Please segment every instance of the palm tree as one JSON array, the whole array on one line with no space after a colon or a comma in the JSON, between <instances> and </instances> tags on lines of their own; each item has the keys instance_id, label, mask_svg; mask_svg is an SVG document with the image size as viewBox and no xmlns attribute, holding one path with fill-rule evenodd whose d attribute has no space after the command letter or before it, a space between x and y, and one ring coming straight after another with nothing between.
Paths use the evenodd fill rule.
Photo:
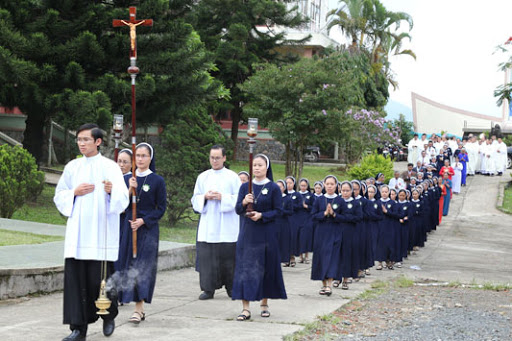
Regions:
<instances>
[{"instance_id":1,"label":"palm tree","mask_svg":"<svg viewBox=\"0 0 512 341\"><path fill-rule=\"evenodd\" d=\"M368 23L373 9L373 4L374 0L340 0L341 7L338 9L334 9L327 13L327 20L331 19L326 27L330 31L334 26L339 26L342 32L349 38L351 38L352 44L352 48L357 48L363 45L366 35L369 31Z\"/></svg>"},{"instance_id":2,"label":"palm tree","mask_svg":"<svg viewBox=\"0 0 512 341\"><path fill-rule=\"evenodd\" d=\"M352 43L349 49L353 52L356 51L362 51L368 55L372 64L372 70L374 75L381 71L395 90L398 85L394 79L392 71L390 67L389 57L395 55L408 55L416 59L415 53L409 49L402 49L402 44L405 39L412 39L408 32L404 32L398 33L401 23L405 21L408 25L409 33L413 26L413 21L411 16L404 12L396 12L388 11L382 3L378 0L340 0L341 8L328 12L327 19L330 20L327 26L328 30L338 25L341 30L347 37L351 38Z\"/></svg>"},{"instance_id":3,"label":"palm tree","mask_svg":"<svg viewBox=\"0 0 512 341\"><path fill-rule=\"evenodd\" d=\"M412 39L408 33L404 32L398 34L392 33L388 31L387 35L383 36L383 40L379 44L372 52L372 67L375 72L382 71L388 81L392 86L395 91L398 87L398 83L395 81L394 76L389 59L392 56L406 55L410 56L416 60L416 55L411 49L402 49L402 39Z\"/></svg>"},{"instance_id":4,"label":"palm tree","mask_svg":"<svg viewBox=\"0 0 512 341\"><path fill-rule=\"evenodd\" d=\"M512 96L512 83L502 85L498 86L494 92L494 97L497 97L497 106L499 107L503 105L504 100L507 100L509 104L510 102L511 104Z\"/></svg>"}]
</instances>

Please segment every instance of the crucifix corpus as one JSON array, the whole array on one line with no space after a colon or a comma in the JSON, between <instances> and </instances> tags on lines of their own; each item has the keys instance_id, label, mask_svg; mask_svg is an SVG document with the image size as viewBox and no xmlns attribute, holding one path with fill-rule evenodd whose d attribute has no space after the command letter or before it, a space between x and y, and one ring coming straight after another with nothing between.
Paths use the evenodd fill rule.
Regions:
<instances>
[{"instance_id":1,"label":"crucifix corpus","mask_svg":"<svg viewBox=\"0 0 512 341\"><path fill-rule=\"evenodd\" d=\"M127 71L130 75L131 79L131 84L132 118L131 120L132 124L132 177L136 178L135 167L136 167L135 160L136 136L136 93L135 89L136 83L136 77L139 72L139 68L136 66L137 54L136 27L139 26L153 26L153 19L136 20L136 7L129 7L129 20L113 19L113 27L129 26L130 30L130 65ZM135 220L137 215L136 210L137 195L136 190L133 190L131 194L132 200L132 219ZM133 258L137 258L137 232L133 230L132 235Z\"/></svg>"}]
</instances>

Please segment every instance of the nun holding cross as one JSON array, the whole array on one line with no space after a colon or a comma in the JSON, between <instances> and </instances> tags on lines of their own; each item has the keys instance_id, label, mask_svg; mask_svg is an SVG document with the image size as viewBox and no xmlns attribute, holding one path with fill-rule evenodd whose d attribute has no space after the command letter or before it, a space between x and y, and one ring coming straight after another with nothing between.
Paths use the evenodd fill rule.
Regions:
<instances>
[{"instance_id":1,"label":"nun holding cross","mask_svg":"<svg viewBox=\"0 0 512 341\"><path fill-rule=\"evenodd\" d=\"M270 314L267 301L269 298L276 299L287 299L280 263L278 232L279 226L275 219L281 215L282 207L282 195L279 186L273 182L272 171L268 157L263 154L259 154L254 157L253 164L253 193L248 193L248 182L241 185L236 206L236 213L244 216L244 226L239 235L236 248L236 261L232 296L233 300L242 299L243 311L237 318L238 322L251 319L250 301L261 301L261 317L268 318ZM246 216L246 211L248 203L253 203L254 210Z\"/></svg>"}]
</instances>

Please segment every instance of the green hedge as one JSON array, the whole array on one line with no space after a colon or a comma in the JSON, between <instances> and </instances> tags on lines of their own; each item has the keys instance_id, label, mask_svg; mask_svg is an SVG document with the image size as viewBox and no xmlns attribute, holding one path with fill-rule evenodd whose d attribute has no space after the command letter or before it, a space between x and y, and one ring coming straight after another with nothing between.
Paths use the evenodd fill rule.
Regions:
<instances>
[{"instance_id":1,"label":"green hedge","mask_svg":"<svg viewBox=\"0 0 512 341\"><path fill-rule=\"evenodd\" d=\"M38 171L35 159L30 153L21 147L17 146L12 147L7 145L0 145L0 216L4 218L11 218L14 212L22 206L29 199L35 199L42 191L44 184L44 172Z\"/></svg>"},{"instance_id":2,"label":"green hedge","mask_svg":"<svg viewBox=\"0 0 512 341\"><path fill-rule=\"evenodd\" d=\"M364 157L360 163L356 165L351 167L348 172L349 176L353 179L358 179L363 180L371 177L374 178L379 173L384 173L387 183L394 175L393 162L390 158L386 158L380 154L374 153L368 155Z\"/></svg>"}]
</instances>

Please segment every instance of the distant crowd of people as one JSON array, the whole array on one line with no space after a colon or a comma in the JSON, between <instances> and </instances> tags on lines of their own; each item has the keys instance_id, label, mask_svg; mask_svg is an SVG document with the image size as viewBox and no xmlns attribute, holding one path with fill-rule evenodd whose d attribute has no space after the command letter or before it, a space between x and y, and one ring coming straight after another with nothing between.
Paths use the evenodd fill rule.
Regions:
<instances>
[{"instance_id":1,"label":"distant crowd of people","mask_svg":"<svg viewBox=\"0 0 512 341\"><path fill-rule=\"evenodd\" d=\"M494 134L490 139L486 139L483 134L479 137L470 134L467 139L462 140L456 137L448 138L445 136L438 136L434 133L428 140L426 134L422 134L420 139L417 133L408 143L408 162L416 167L416 172L419 173L419 170L427 171L435 171L439 172L448 158L451 167L457 168L462 167L461 174L462 183L464 186L466 176L471 176L476 174L489 175L487 176L501 175L505 172L507 165L507 147L501 138L497 138Z\"/></svg>"}]
</instances>

